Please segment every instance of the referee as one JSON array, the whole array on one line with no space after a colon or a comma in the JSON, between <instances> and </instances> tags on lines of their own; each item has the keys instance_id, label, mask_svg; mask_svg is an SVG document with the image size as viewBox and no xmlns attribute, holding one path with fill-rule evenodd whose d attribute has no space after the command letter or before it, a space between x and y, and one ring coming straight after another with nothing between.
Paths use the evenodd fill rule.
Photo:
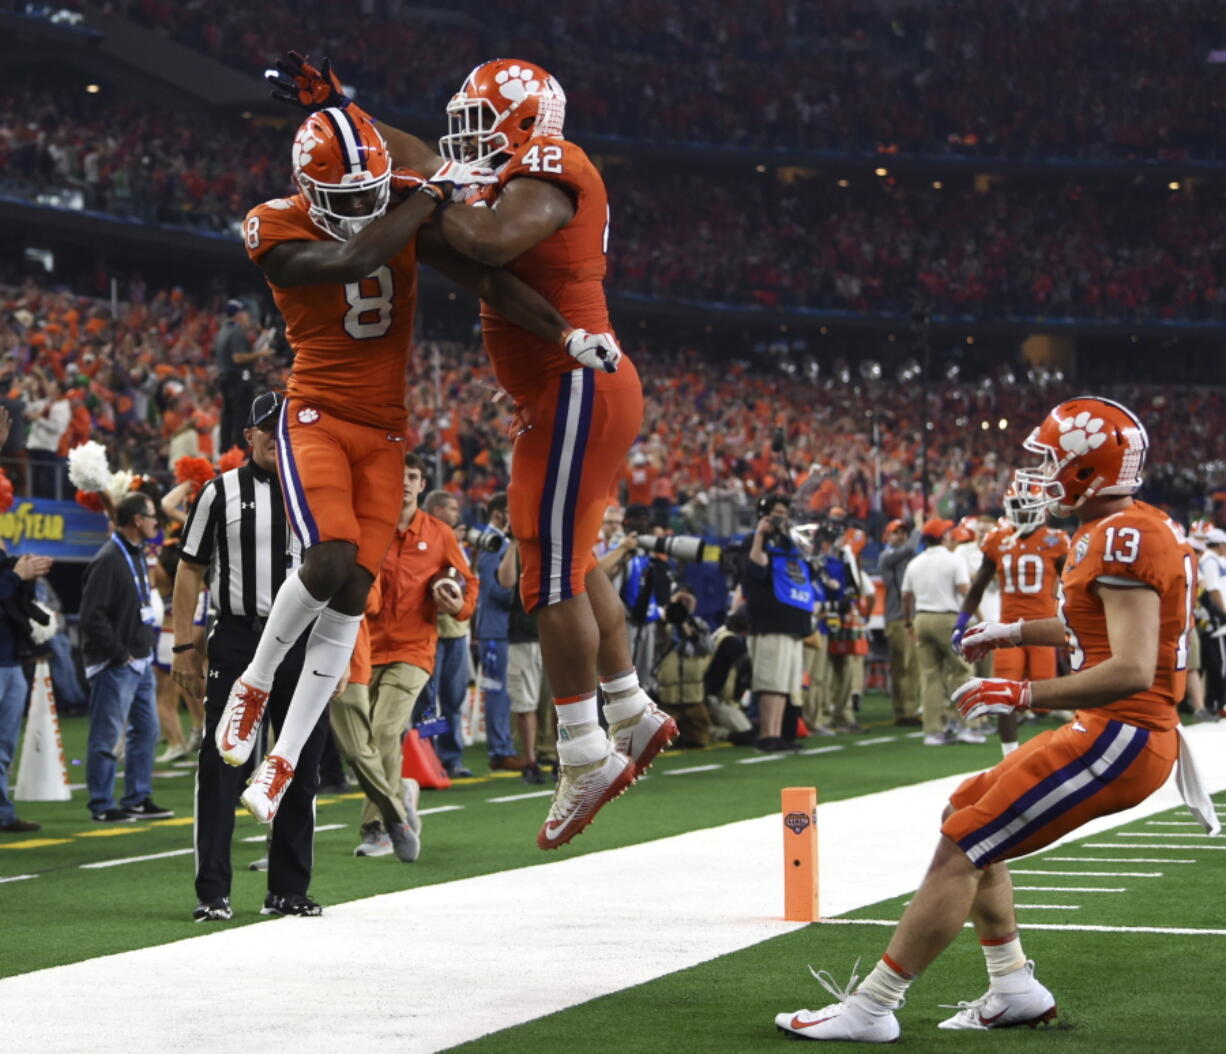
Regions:
<instances>
[{"instance_id":1,"label":"referee","mask_svg":"<svg viewBox=\"0 0 1226 1054\"><path fill-rule=\"evenodd\" d=\"M256 757L238 769L222 762L213 738L231 685L252 658L276 592L301 559L301 545L289 529L276 470L275 427L284 398L268 391L252 402L244 436L252 450L250 461L209 481L200 492L181 534L181 561L173 596L175 646L171 676L188 692L205 695L205 727L195 792L195 884L198 902L192 916L198 922L230 919L231 841L239 797ZM313 731L272 829L268 862L268 894L261 914L315 916L323 910L307 895L313 860L314 805L326 718ZM302 667L306 637L304 633L278 669L268 702L269 719L277 726L283 719ZM207 644L208 684L205 691L202 657L192 643L192 620L206 574L219 611Z\"/></svg>"}]
</instances>

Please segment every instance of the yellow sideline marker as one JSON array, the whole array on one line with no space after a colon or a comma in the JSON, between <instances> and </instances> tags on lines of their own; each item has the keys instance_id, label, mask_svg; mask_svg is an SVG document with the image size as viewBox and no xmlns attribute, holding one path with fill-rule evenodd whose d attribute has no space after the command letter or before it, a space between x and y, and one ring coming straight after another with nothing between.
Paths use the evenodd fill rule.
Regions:
<instances>
[{"instance_id":1,"label":"yellow sideline marker","mask_svg":"<svg viewBox=\"0 0 1226 1054\"><path fill-rule=\"evenodd\" d=\"M784 849L784 918L788 921L812 922L819 918L817 820L816 814L817 792L815 787L795 787L781 789Z\"/></svg>"}]
</instances>

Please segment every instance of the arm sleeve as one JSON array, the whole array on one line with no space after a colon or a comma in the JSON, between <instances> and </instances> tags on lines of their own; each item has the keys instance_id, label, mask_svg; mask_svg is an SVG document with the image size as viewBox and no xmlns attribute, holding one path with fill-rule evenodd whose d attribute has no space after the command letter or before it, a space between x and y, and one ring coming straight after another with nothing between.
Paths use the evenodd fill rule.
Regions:
<instances>
[{"instance_id":1,"label":"arm sleeve","mask_svg":"<svg viewBox=\"0 0 1226 1054\"><path fill-rule=\"evenodd\" d=\"M183 559L195 564L209 564L212 560L217 529L223 503L220 499L218 478L206 483L189 512L180 540L180 552Z\"/></svg>"}]
</instances>

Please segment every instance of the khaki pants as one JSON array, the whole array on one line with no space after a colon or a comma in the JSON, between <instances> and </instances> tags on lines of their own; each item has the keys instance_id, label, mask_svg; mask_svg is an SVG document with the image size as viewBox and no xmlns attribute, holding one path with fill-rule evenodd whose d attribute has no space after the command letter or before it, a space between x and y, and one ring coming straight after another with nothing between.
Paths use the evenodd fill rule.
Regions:
<instances>
[{"instance_id":1,"label":"khaki pants","mask_svg":"<svg viewBox=\"0 0 1226 1054\"><path fill-rule=\"evenodd\" d=\"M856 724L856 715L851 706L853 694L863 696L867 656L850 654L828 656L826 670L826 704L824 722L827 726L848 726Z\"/></svg>"},{"instance_id":2,"label":"khaki pants","mask_svg":"<svg viewBox=\"0 0 1226 1054\"><path fill-rule=\"evenodd\" d=\"M909 638L902 618L886 622L885 631L890 659L891 689L891 699L895 719L917 716L919 710L919 701L917 677L916 646Z\"/></svg>"},{"instance_id":3,"label":"khaki pants","mask_svg":"<svg viewBox=\"0 0 1226 1054\"><path fill-rule=\"evenodd\" d=\"M953 691L972 676L970 666L953 652L950 642L957 618L956 613L940 613L922 612L916 614L914 620L917 661L923 699L923 730L926 735L940 734L944 730L947 714L951 712L948 700Z\"/></svg>"},{"instance_id":4,"label":"khaki pants","mask_svg":"<svg viewBox=\"0 0 1226 1054\"><path fill-rule=\"evenodd\" d=\"M402 766L402 738L409 725L416 700L431 677L424 669L405 663L395 663L372 668L371 686L350 685L330 704L330 721L341 753L349 760L367 797L363 805L361 826L382 820L385 824L405 822L401 776Z\"/></svg>"},{"instance_id":5,"label":"khaki pants","mask_svg":"<svg viewBox=\"0 0 1226 1054\"><path fill-rule=\"evenodd\" d=\"M808 676L808 683L803 692L802 715L806 725L811 728L822 727L826 719L824 713L826 706L826 670L828 658L826 636L816 632L804 641L804 668Z\"/></svg>"}]
</instances>

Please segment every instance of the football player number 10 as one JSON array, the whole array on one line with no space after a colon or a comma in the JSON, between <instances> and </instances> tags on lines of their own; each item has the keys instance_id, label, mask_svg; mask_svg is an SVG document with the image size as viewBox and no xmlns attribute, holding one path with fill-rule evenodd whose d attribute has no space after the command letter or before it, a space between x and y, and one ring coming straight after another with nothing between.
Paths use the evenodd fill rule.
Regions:
<instances>
[{"instance_id":1,"label":"football player number 10","mask_svg":"<svg viewBox=\"0 0 1226 1054\"><path fill-rule=\"evenodd\" d=\"M1016 557L1016 578L1014 554L1007 553L1002 556L1001 564L1004 580L1004 592L1008 593L1039 594L1043 587L1043 559L1034 553L1022 554Z\"/></svg>"}]
</instances>

